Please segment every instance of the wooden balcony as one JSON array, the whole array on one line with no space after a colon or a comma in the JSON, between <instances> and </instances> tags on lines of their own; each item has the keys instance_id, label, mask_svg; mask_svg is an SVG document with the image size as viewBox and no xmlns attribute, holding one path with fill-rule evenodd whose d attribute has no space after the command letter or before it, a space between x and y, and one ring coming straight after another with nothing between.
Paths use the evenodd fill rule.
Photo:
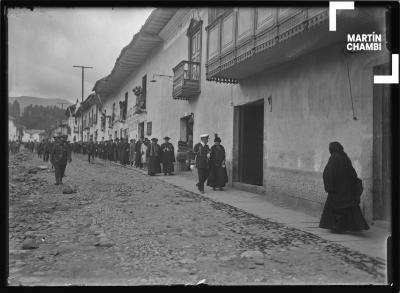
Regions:
<instances>
[{"instance_id":1,"label":"wooden balcony","mask_svg":"<svg viewBox=\"0 0 400 293\"><path fill-rule=\"evenodd\" d=\"M336 32L329 32L329 7L292 7L274 8L240 8L227 11L219 16L206 27L207 35L207 47L206 80L227 83L236 83L245 78L288 61L317 49L336 43L346 41L346 35L351 27L352 34L358 31L373 31L377 33L380 29L379 22L383 19L377 14L371 17L371 10L359 8L338 13L337 18L338 27Z\"/></svg>"},{"instance_id":2,"label":"wooden balcony","mask_svg":"<svg viewBox=\"0 0 400 293\"><path fill-rule=\"evenodd\" d=\"M173 92L172 94L174 99L185 100L190 100L196 97L200 94L200 63L191 61L181 61L177 66L173 68L174 75L173 80Z\"/></svg>"}]
</instances>

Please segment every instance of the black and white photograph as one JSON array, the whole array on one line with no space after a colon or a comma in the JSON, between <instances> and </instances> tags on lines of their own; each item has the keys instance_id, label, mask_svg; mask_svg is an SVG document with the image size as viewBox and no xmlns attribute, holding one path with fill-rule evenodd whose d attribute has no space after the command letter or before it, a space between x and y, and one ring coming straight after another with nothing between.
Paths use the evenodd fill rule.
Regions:
<instances>
[{"instance_id":1,"label":"black and white photograph","mask_svg":"<svg viewBox=\"0 0 400 293\"><path fill-rule=\"evenodd\" d=\"M135 6L134 0L123 6L85 6L76 2L76 6L26 6L4 1L1 6L6 39L2 39L6 59L2 69L5 90L2 100L8 99L8 192L6 209L8 238L6 286L132 286L157 285L393 285L393 251L399 243L393 242L394 185L397 181L393 172L398 149L394 149L398 98L393 94L399 83L398 21L399 3L337 2L287 2L246 6L245 2L234 2L229 6L191 5L187 2L158 6L150 1L147 6Z\"/></svg>"}]
</instances>

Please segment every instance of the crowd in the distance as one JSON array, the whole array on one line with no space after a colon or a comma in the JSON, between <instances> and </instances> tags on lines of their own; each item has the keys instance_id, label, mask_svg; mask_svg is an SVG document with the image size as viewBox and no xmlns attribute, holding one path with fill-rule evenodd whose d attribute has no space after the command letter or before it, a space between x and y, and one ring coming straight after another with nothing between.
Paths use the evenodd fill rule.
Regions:
<instances>
[{"instance_id":1,"label":"crowd in the distance","mask_svg":"<svg viewBox=\"0 0 400 293\"><path fill-rule=\"evenodd\" d=\"M147 170L149 175L154 175L160 173L164 173L164 175L172 175L174 170L175 154L173 145L169 142L170 138L166 136L163 143L159 146L157 137L150 140L147 138L142 137L138 140L132 138L129 143L127 138L117 138L113 140L111 139L107 141L95 142L92 139L88 142L76 142L72 143L72 150L73 152L87 155L89 163L93 163L95 158L117 162L124 166L129 165L142 169Z\"/></svg>"}]
</instances>

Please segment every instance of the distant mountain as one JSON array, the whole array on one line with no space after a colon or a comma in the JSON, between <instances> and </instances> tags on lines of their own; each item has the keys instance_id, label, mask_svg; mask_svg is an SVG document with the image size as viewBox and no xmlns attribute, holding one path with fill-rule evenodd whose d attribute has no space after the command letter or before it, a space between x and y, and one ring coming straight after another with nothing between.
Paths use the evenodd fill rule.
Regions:
<instances>
[{"instance_id":1,"label":"distant mountain","mask_svg":"<svg viewBox=\"0 0 400 293\"><path fill-rule=\"evenodd\" d=\"M26 96L22 96L18 97L9 97L9 103L13 103L16 99L20 105L20 107L21 115L25 107L31 105L40 105L45 107L48 106L55 106L66 109L68 106L72 104L70 101L64 99L52 98L46 99L48 98L44 98ZM63 106L59 103L64 103L64 105Z\"/></svg>"}]
</instances>

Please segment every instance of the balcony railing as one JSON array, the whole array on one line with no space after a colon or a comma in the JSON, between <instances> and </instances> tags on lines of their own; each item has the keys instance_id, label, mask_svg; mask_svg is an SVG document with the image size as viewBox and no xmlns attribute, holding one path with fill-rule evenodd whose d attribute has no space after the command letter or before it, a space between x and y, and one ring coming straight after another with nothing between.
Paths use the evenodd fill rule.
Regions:
<instances>
[{"instance_id":1,"label":"balcony railing","mask_svg":"<svg viewBox=\"0 0 400 293\"><path fill-rule=\"evenodd\" d=\"M172 94L174 99L187 100L197 97L200 93L200 63L192 61L181 61L177 66L173 68L174 75L173 80L173 92Z\"/></svg>"},{"instance_id":2,"label":"balcony railing","mask_svg":"<svg viewBox=\"0 0 400 293\"><path fill-rule=\"evenodd\" d=\"M336 32L329 32L329 7L266 7L264 8L239 8L226 11L220 15L206 27L207 36L206 77L208 81L231 83L236 83L260 72L264 72L286 62L291 62L296 58L323 48L342 43L343 47L349 33L358 33L373 32L383 34L384 30L383 10L364 7L342 12L337 14L337 20L338 26Z\"/></svg>"},{"instance_id":3,"label":"balcony railing","mask_svg":"<svg viewBox=\"0 0 400 293\"><path fill-rule=\"evenodd\" d=\"M278 45L297 35L322 23L327 23L328 17L328 8L322 7L304 8L294 7L274 8L241 8L227 11L219 16L211 23L206 27L207 35L207 49L206 80L213 81L231 83L237 83L243 77L258 70L270 62L278 62L283 54L272 54L256 60L255 56L265 55Z\"/></svg>"}]
</instances>

